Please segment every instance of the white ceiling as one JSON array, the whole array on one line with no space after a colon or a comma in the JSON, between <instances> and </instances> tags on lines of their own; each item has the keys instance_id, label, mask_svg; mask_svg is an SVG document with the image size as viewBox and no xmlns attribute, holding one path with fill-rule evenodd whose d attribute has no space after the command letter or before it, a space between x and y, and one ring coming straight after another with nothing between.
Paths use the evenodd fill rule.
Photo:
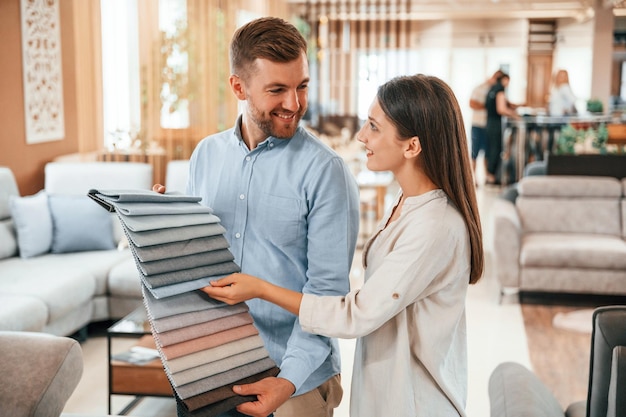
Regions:
<instances>
[{"instance_id":1,"label":"white ceiling","mask_svg":"<svg viewBox=\"0 0 626 417\"><path fill-rule=\"evenodd\" d=\"M306 0L289 0L290 3L314 10L320 15L327 15L331 20L382 19L402 19L421 20L495 18L527 18L531 19L552 18L571 18L579 20L585 20L594 16L594 4L604 8L621 8L626 0L547 0L529 1L507 0L332 0L328 1Z\"/></svg>"}]
</instances>

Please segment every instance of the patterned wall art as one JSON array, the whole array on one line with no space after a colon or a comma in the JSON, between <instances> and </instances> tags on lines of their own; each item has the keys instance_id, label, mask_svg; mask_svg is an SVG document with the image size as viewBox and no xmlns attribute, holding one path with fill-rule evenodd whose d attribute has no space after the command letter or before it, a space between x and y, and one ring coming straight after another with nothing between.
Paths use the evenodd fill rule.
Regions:
<instances>
[{"instance_id":1,"label":"patterned wall art","mask_svg":"<svg viewBox=\"0 0 626 417\"><path fill-rule=\"evenodd\" d=\"M60 29L59 0L21 0L22 53L23 59L23 76L26 130L26 142L30 144L64 139L65 136Z\"/></svg>"}]
</instances>

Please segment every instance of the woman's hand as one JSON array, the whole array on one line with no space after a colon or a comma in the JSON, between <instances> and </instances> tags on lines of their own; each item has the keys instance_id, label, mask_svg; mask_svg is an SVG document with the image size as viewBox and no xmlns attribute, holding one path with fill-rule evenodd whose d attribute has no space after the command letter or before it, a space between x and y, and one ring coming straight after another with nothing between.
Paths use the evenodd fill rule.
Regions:
<instances>
[{"instance_id":1,"label":"woman's hand","mask_svg":"<svg viewBox=\"0 0 626 417\"><path fill-rule=\"evenodd\" d=\"M164 185L160 184L154 184L152 188L152 190L159 193L164 194L166 190L166 188Z\"/></svg>"},{"instance_id":2,"label":"woman's hand","mask_svg":"<svg viewBox=\"0 0 626 417\"><path fill-rule=\"evenodd\" d=\"M213 298L231 305L248 300L261 297L265 286L267 283L259 278L243 273L235 273L218 280L212 281L210 286L202 288L204 292Z\"/></svg>"}]
</instances>

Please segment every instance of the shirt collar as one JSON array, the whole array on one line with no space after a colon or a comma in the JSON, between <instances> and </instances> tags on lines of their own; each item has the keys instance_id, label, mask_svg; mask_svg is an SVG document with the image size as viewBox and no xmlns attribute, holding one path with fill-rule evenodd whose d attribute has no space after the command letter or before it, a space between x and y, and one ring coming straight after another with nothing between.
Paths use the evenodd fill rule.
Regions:
<instances>
[{"instance_id":1,"label":"shirt collar","mask_svg":"<svg viewBox=\"0 0 626 417\"><path fill-rule=\"evenodd\" d=\"M267 146L271 148L277 146L285 145L292 139L297 136L301 128L299 125L292 138L286 139L279 139L275 137L270 136L260 143L258 144L257 149ZM235 137L239 140L240 145L249 152L249 150L243 139L241 125L242 127L242 115L240 114L237 119L235 126L234 133Z\"/></svg>"}]
</instances>

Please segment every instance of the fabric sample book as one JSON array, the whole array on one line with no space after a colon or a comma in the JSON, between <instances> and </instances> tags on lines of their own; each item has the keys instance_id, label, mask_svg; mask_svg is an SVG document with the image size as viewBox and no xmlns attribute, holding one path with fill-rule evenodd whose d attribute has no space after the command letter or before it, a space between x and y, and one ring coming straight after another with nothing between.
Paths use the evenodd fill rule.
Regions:
<instances>
[{"instance_id":1,"label":"fabric sample book","mask_svg":"<svg viewBox=\"0 0 626 417\"><path fill-rule=\"evenodd\" d=\"M143 190L94 190L89 191L88 196L110 212L115 212L128 239L130 249L135 261L142 289L143 299L155 343L181 412L191 417L212 417L231 409L242 403L256 400L256 396L238 396L232 390L233 385L254 382L278 374L279 370L266 349L245 303L241 303L231 306L213 299L199 290L217 278L239 271L224 235L225 230L211 209L201 205L199 198L178 193L159 193Z\"/></svg>"}]
</instances>

